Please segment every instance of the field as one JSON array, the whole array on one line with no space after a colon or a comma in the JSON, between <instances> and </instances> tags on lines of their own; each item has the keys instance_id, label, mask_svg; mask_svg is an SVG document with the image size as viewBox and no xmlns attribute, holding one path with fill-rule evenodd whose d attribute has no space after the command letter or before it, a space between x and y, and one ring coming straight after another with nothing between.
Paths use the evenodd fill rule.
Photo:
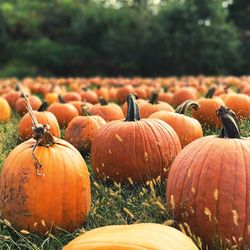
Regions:
<instances>
[{"instance_id":1,"label":"field","mask_svg":"<svg viewBox=\"0 0 250 250\"><path fill-rule=\"evenodd\" d=\"M131 181L126 184L113 183L97 179L94 176L90 162L89 156L85 156L85 160L88 166L89 171L91 174L91 190L92 196L91 209L87 220L82 227L77 229L74 233L69 233L63 229L59 229L60 233L56 235L49 231L45 235L33 234L25 230L18 231L13 227L9 221L2 219L0 222L0 249L60 249L71 240L84 232L101 226L117 224L126 224L152 222L159 223L175 227L188 234L190 230L188 226L176 222L174 217L170 215L167 209L166 198L166 181L159 179L142 184L136 184ZM18 123L22 117L13 110L11 118L8 122L0 123L0 169L9 153L21 142L18 132ZM242 137L250 137L250 119L244 119L240 121L240 129ZM203 135L219 135L219 129L203 127ZM223 242L215 241L208 249L226 249ZM199 248L207 249L200 238L193 236L193 240ZM34 94L42 98L44 98L39 92ZM61 129L62 139L64 136L64 129ZM191 117L191 112L187 114Z\"/></svg>"}]
</instances>

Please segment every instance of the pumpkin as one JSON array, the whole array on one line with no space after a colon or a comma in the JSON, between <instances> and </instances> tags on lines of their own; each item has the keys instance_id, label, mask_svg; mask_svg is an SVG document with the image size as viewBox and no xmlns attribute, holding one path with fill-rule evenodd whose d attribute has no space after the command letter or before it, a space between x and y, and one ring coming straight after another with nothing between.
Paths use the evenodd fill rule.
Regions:
<instances>
[{"instance_id":1,"label":"pumpkin","mask_svg":"<svg viewBox=\"0 0 250 250\"><path fill-rule=\"evenodd\" d=\"M5 98L0 97L0 122L6 122L10 120L11 116L11 109L8 103Z\"/></svg>"},{"instance_id":2,"label":"pumpkin","mask_svg":"<svg viewBox=\"0 0 250 250\"><path fill-rule=\"evenodd\" d=\"M77 110L79 114L79 115L83 115L84 113L83 114L83 109L82 107L84 106L88 112L92 106L93 108L93 105L91 103L79 101L70 101L69 103L73 105Z\"/></svg>"},{"instance_id":3,"label":"pumpkin","mask_svg":"<svg viewBox=\"0 0 250 250\"><path fill-rule=\"evenodd\" d=\"M8 102L11 108L13 109L15 108L15 104L17 100L21 97L20 87L19 84L16 84L15 90L8 92L3 96Z\"/></svg>"},{"instance_id":4,"label":"pumpkin","mask_svg":"<svg viewBox=\"0 0 250 250\"><path fill-rule=\"evenodd\" d=\"M98 103L98 95L96 94L97 93L91 90L87 90L86 88L83 88L81 93L80 93L82 101L92 103L90 104L94 104Z\"/></svg>"},{"instance_id":5,"label":"pumpkin","mask_svg":"<svg viewBox=\"0 0 250 250\"><path fill-rule=\"evenodd\" d=\"M47 102L44 102L37 111L34 111L34 114L37 120L40 124L46 124L50 126L50 132L53 136L60 137L60 130L58 122L56 118L53 113L45 111L47 110L48 104ZM30 113L26 113L21 119L18 126L19 136L22 140L26 140L32 138L33 132L32 127L33 125L32 120L29 114Z\"/></svg>"},{"instance_id":6,"label":"pumpkin","mask_svg":"<svg viewBox=\"0 0 250 250\"><path fill-rule=\"evenodd\" d=\"M120 120L124 118L124 115L122 110L120 106L114 103L107 103L107 101L105 99L101 98L99 100L100 103L95 105L89 109L90 114L95 115L101 116L107 122L115 120Z\"/></svg>"},{"instance_id":7,"label":"pumpkin","mask_svg":"<svg viewBox=\"0 0 250 250\"><path fill-rule=\"evenodd\" d=\"M85 108L83 108L85 116L78 116L72 119L67 128L65 131L65 140L69 142L74 146L81 152L86 154L90 153L92 141L98 130L106 124L106 122L102 117L98 116L91 116L87 111Z\"/></svg>"},{"instance_id":8,"label":"pumpkin","mask_svg":"<svg viewBox=\"0 0 250 250\"><path fill-rule=\"evenodd\" d=\"M233 110L239 118L244 119L249 119L250 117L250 97L247 95L243 94L231 93L233 94L228 94L225 99L225 102L226 106Z\"/></svg>"},{"instance_id":9,"label":"pumpkin","mask_svg":"<svg viewBox=\"0 0 250 250\"><path fill-rule=\"evenodd\" d=\"M50 104L57 102L58 98L58 93L52 92L45 95L45 101L46 101Z\"/></svg>"},{"instance_id":10,"label":"pumpkin","mask_svg":"<svg viewBox=\"0 0 250 250\"><path fill-rule=\"evenodd\" d=\"M184 102L188 100L196 100L197 98L197 92L195 88L191 87L182 87L174 93L171 104L176 107L180 105Z\"/></svg>"},{"instance_id":11,"label":"pumpkin","mask_svg":"<svg viewBox=\"0 0 250 250\"><path fill-rule=\"evenodd\" d=\"M162 101L167 103L171 105L172 104L173 94L174 93L168 92L168 87L166 86L163 87L163 92L160 92L159 95L159 101Z\"/></svg>"},{"instance_id":12,"label":"pumpkin","mask_svg":"<svg viewBox=\"0 0 250 250\"><path fill-rule=\"evenodd\" d=\"M67 103L65 103L65 101L59 94L59 97L60 103L54 103L49 106L48 111L54 114L58 121L60 128L66 128L68 124L74 117L78 116L78 112L76 108L71 104Z\"/></svg>"},{"instance_id":13,"label":"pumpkin","mask_svg":"<svg viewBox=\"0 0 250 250\"><path fill-rule=\"evenodd\" d=\"M122 87L117 90L116 96L118 103L122 104L126 102L126 98L129 94L133 94L134 93L134 89L131 85L127 85L127 86Z\"/></svg>"},{"instance_id":14,"label":"pumpkin","mask_svg":"<svg viewBox=\"0 0 250 250\"><path fill-rule=\"evenodd\" d=\"M123 225L112 225L98 228L87 232L73 240L64 247L63 250L132 250L138 250L142 249L153 250L199 250L195 245L190 238L189 238L184 234L176 229L171 227L153 223L139 223L141 224Z\"/></svg>"},{"instance_id":15,"label":"pumpkin","mask_svg":"<svg viewBox=\"0 0 250 250\"><path fill-rule=\"evenodd\" d=\"M197 236L201 237L203 242L210 244L217 236L227 244L241 246L243 243L250 244L250 235L249 231L250 219L250 195L249 191L250 187L250 140L241 137L235 120L235 116L232 111L222 106L217 113L223 125L221 132L219 136L207 136L196 140L188 145L178 154L171 167L167 182L167 202L169 209L177 222L186 223L190 226L192 232Z\"/></svg>"},{"instance_id":16,"label":"pumpkin","mask_svg":"<svg viewBox=\"0 0 250 250\"><path fill-rule=\"evenodd\" d=\"M1 218L9 221L16 230L25 230L30 232L43 233L50 232L51 230L56 232L56 228L62 228L67 231L72 232L83 224L89 212L91 199L89 173L85 162L78 151L72 145L65 141L52 136L49 132L47 125L38 124L33 113L32 118L34 125L34 134L33 138L18 145L8 156L4 162L0 179L0 204Z\"/></svg>"},{"instance_id":17,"label":"pumpkin","mask_svg":"<svg viewBox=\"0 0 250 250\"><path fill-rule=\"evenodd\" d=\"M198 101L200 108L196 110L194 108L192 111L192 116L200 122L203 126L220 128L221 127L221 123L219 118L217 117L216 112L220 107L226 105L220 97L213 97L214 93L217 90L214 87L210 88L205 96L205 98L200 98Z\"/></svg>"},{"instance_id":18,"label":"pumpkin","mask_svg":"<svg viewBox=\"0 0 250 250\"><path fill-rule=\"evenodd\" d=\"M169 111L173 112L174 110L168 103L164 102L159 102L158 99L158 94L157 92L153 92L148 102L146 102L142 105L140 111L141 109L141 117L143 118L147 118L152 114L158 111L162 110Z\"/></svg>"},{"instance_id":19,"label":"pumpkin","mask_svg":"<svg viewBox=\"0 0 250 250\"><path fill-rule=\"evenodd\" d=\"M18 114L23 115L26 113L27 113L26 104L25 98L24 97L21 97L16 101L15 105L15 109ZM39 97L33 95L32 97L32 95L28 97L28 99L30 103L33 110L38 110L38 109L42 104L42 102Z\"/></svg>"},{"instance_id":20,"label":"pumpkin","mask_svg":"<svg viewBox=\"0 0 250 250\"><path fill-rule=\"evenodd\" d=\"M79 94L75 92L69 92L65 94L64 95L63 97L65 102L67 103L73 101L80 101L82 100L80 94Z\"/></svg>"},{"instance_id":21,"label":"pumpkin","mask_svg":"<svg viewBox=\"0 0 250 250\"><path fill-rule=\"evenodd\" d=\"M109 98L109 92L107 88L105 87L96 86L98 87L95 89L95 91L99 99L101 98L107 100L108 102Z\"/></svg>"},{"instance_id":22,"label":"pumpkin","mask_svg":"<svg viewBox=\"0 0 250 250\"><path fill-rule=\"evenodd\" d=\"M173 160L181 149L179 138L173 129L166 123L158 119L144 119L140 120L140 116L138 108L132 95L127 96L128 108L128 113L127 118L123 121L114 121L107 124L98 131L92 142L91 155L91 164L96 177L99 178L109 178L114 181L119 182L128 182L130 179L134 182L144 182L159 177L165 177Z\"/></svg>"},{"instance_id":23,"label":"pumpkin","mask_svg":"<svg viewBox=\"0 0 250 250\"><path fill-rule=\"evenodd\" d=\"M199 107L198 103L193 101L188 101L181 105L177 108L175 113L173 112L163 111L159 111L148 117L150 118L154 118L162 120L167 123L174 129L178 136L180 140L182 147L184 147L191 142L203 136L203 133L201 125L196 119L186 116L185 114L190 107L193 107L194 109L198 109Z\"/></svg>"}]
</instances>

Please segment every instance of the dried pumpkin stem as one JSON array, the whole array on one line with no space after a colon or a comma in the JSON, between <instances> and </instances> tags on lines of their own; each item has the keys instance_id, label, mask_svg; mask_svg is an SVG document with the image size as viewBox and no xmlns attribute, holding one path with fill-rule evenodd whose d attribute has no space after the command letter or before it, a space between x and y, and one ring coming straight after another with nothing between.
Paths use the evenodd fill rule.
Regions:
<instances>
[{"instance_id":1,"label":"dried pumpkin stem","mask_svg":"<svg viewBox=\"0 0 250 250\"><path fill-rule=\"evenodd\" d=\"M101 106L105 106L108 105L108 102L102 97L99 98L99 104L100 102Z\"/></svg>"},{"instance_id":2,"label":"dried pumpkin stem","mask_svg":"<svg viewBox=\"0 0 250 250\"><path fill-rule=\"evenodd\" d=\"M207 92L205 95L205 98L213 98L214 92L215 94L216 88L215 87L211 87Z\"/></svg>"},{"instance_id":3,"label":"dried pumpkin stem","mask_svg":"<svg viewBox=\"0 0 250 250\"><path fill-rule=\"evenodd\" d=\"M63 96L59 94L58 97L59 102L62 103L66 103L66 102Z\"/></svg>"},{"instance_id":4,"label":"dried pumpkin stem","mask_svg":"<svg viewBox=\"0 0 250 250\"><path fill-rule=\"evenodd\" d=\"M138 106L135 101L135 97L132 95L128 95L127 98L127 118L124 120L128 122L131 121L139 121L140 119L140 114Z\"/></svg>"},{"instance_id":5,"label":"dried pumpkin stem","mask_svg":"<svg viewBox=\"0 0 250 250\"><path fill-rule=\"evenodd\" d=\"M238 121L236 116L234 112L228 108L221 106L219 110L216 111L217 115L221 121L223 126L219 135L220 138L241 138L239 126L238 128Z\"/></svg>"},{"instance_id":6,"label":"dried pumpkin stem","mask_svg":"<svg viewBox=\"0 0 250 250\"><path fill-rule=\"evenodd\" d=\"M194 101L188 100L186 101L177 107L175 112L180 114L184 114L185 115L188 110L188 109L192 108L196 110L200 107L198 103Z\"/></svg>"},{"instance_id":7,"label":"dried pumpkin stem","mask_svg":"<svg viewBox=\"0 0 250 250\"><path fill-rule=\"evenodd\" d=\"M91 116L91 115L88 111L86 105L87 104L83 104L81 105L82 111L84 116Z\"/></svg>"},{"instance_id":8,"label":"dried pumpkin stem","mask_svg":"<svg viewBox=\"0 0 250 250\"><path fill-rule=\"evenodd\" d=\"M42 112L46 111L49 105L47 101L46 101L44 102L43 102L41 106L38 108L38 112Z\"/></svg>"},{"instance_id":9,"label":"dried pumpkin stem","mask_svg":"<svg viewBox=\"0 0 250 250\"><path fill-rule=\"evenodd\" d=\"M158 96L159 96L158 92L154 91L151 96L149 100L149 103L152 104L157 104L158 102Z\"/></svg>"}]
</instances>

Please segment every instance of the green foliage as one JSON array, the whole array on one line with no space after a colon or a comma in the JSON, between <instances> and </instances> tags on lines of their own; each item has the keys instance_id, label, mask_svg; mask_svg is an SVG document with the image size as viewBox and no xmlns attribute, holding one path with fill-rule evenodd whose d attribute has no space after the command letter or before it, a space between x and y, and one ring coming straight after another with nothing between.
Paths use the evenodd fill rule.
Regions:
<instances>
[{"instance_id":1,"label":"green foliage","mask_svg":"<svg viewBox=\"0 0 250 250\"><path fill-rule=\"evenodd\" d=\"M46 75L70 76L83 75L144 75L201 74L221 74L246 73L250 72L244 53L250 49L248 43L240 41L239 36L234 26L228 18L228 9L222 6L222 0L215 1L207 0L162 0L158 7L150 0L117 1L117 5L107 4L109 1L83 0L55 0L49 1L3 0L0 4L0 44L1 48L0 59L0 77L14 75L21 77L28 75L34 76L39 74ZM230 18L238 25L245 28L244 23L240 17L245 13L243 9L250 10L244 5L235 4L230 7ZM244 20L250 19L247 16Z\"/></svg>"}]
</instances>

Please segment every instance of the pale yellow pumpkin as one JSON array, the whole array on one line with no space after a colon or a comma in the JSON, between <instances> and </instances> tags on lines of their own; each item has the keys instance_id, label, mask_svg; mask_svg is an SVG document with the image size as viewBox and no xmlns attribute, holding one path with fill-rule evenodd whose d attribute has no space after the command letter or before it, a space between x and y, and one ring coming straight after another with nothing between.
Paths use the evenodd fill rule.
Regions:
<instances>
[{"instance_id":1,"label":"pale yellow pumpkin","mask_svg":"<svg viewBox=\"0 0 250 250\"><path fill-rule=\"evenodd\" d=\"M64 247L63 250L199 250L195 245L190 238L189 238L184 234L176 229L171 227L158 224L150 223L141 224L123 225L115 225L107 226L99 228L89 231L73 240Z\"/></svg>"}]
</instances>

